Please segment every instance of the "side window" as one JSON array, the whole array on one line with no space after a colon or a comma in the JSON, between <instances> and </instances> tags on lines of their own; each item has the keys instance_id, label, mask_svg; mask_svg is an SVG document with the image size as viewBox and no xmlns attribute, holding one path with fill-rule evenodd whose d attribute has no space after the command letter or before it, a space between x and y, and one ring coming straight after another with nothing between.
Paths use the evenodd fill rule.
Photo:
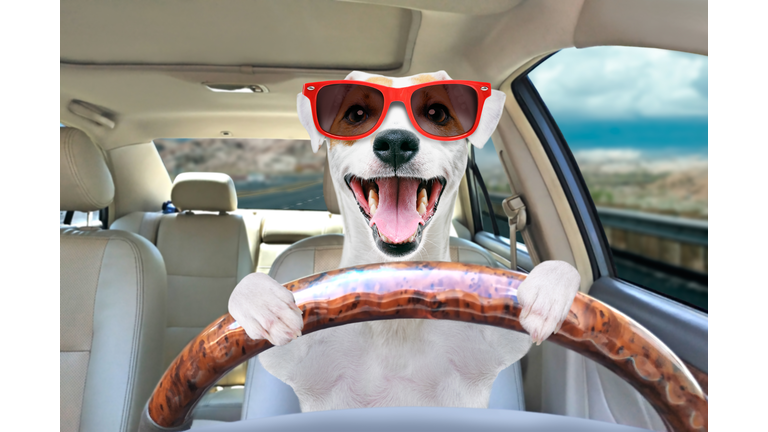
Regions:
<instances>
[{"instance_id":1,"label":"side window","mask_svg":"<svg viewBox=\"0 0 768 432\"><path fill-rule=\"evenodd\" d=\"M509 228L507 218L501 205L502 201L511 195L511 189L504 169L494 147L491 139L480 149L472 146L472 157L478 169L479 176L472 175L475 197L481 215L480 224L483 231L489 232L505 238L509 238ZM491 201L491 209L488 208L488 201Z\"/></svg>"},{"instance_id":2,"label":"side window","mask_svg":"<svg viewBox=\"0 0 768 432\"><path fill-rule=\"evenodd\" d=\"M60 225L65 225L75 227L94 226L103 227L103 223L101 213L101 211L88 212L72 211L60 211Z\"/></svg>"},{"instance_id":3,"label":"side window","mask_svg":"<svg viewBox=\"0 0 768 432\"><path fill-rule=\"evenodd\" d=\"M470 152L471 159L467 175L469 182L469 191L472 204L472 211L475 216L475 231L495 235L495 240L485 236L481 239L476 237L475 240L495 254L504 265L508 265L509 247L505 243L509 240L510 230L508 219L502 207L502 202L513 194L504 168L494 147L493 141L489 140L481 150L472 146ZM517 231L515 240L517 263L518 267L530 270L533 266L521 232ZM476 169L471 168L473 162Z\"/></svg>"},{"instance_id":4,"label":"side window","mask_svg":"<svg viewBox=\"0 0 768 432\"><path fill-rule=\"evenodd\" d=\"M577 163L595 206L611 248L618 277L707 311L708 167L708 60L706 56L654 49L627 47L597 47L584 49L568 49L557 53L536 67L528 76L549 110Z\"/></svg>"}]
</instances>

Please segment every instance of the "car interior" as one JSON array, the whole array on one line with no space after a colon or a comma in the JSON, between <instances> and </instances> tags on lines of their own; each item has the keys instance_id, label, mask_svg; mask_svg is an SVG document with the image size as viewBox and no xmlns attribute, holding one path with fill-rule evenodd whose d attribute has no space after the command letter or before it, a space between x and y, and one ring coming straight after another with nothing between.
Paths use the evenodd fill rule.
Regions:
<instances>
[{"instance_id":1,"label":"car interior","mask_svg":"<svg viewBox=\"0 0 768 432\"><path fill-rule=\"evenodd\" d=\"M296 113L296 97L305 82L342 79L353 69L397 77L446 69L453 78L486 81L507 94L505 110L490 143L506 174L510 192L523 198L527 221L512 258L508 238L481 230L477 185L469 169L460 187L451 229L450 258L456 262L527 271L549 258L570 262L581 274L580 291L602 300L644 325L693 369L699 382L707 385L707 314L615 278L605 234L562 146L555 146L556 135L542 126L518 79L558 49L613 45L649 47L707 55L707 1L679 0L634 2L626 0L495 0L476 2L413 0L163 1L103 2L61 1L60 108L60 206L63 215L60 232L61 287L60 382L61 431L136 431L154 387L173 360L196 335L226 312L230 294L239 281L252 272L266 273L282 283L339 267L344 233L336 193L326 169L322 184L325 211L241 207L233 178L222 172L188 172L171 177L154 141L163 138L308 139ZM492 391L489 409L551 414L594 421L589 424L663 431L668 428L654 408L633 387L600 364L547 341L498 375ZM301 412L294 390L265 371L256 357L227 373L194 408L192 428L215 430ZM85 221L73 222L74 212L87 215Z\"/></svg>"}]
</instances>

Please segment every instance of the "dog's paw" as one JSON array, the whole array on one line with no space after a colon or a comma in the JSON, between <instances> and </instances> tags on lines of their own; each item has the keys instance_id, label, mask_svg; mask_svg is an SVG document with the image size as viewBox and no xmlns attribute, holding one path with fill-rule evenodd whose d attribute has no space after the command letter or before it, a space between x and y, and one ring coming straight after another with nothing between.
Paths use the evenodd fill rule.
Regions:
<instances>
[{"instance_id":1,"label":"dog's paw","mask_svg":"<svg viewBox=\"0 0 768 432\"><path fill-rule=\"evenodd\" d=\"M564 261L545 261L536 266L518 288L518 300L522 308L520 316L520 322L524 329L530 334L532 341L538 345L553 333L556 333L567 316L580 284L580 275L574 267Z\"/></svg>"},{"instance_id":2,"label":"dog's paw","mask_svg":"<svg viewBox=\"0 0 768 432\"><path fill-rule=\"evenodd\" d=\"M301 335L301 329L303 328L302 311L297 307L292 293L276 281L264 273L252 273L241 280L231 294L228 306L229 312L245 330L247 335L253 339L266 339L274 345L284 345Z\"/></svg>"}]
</instances>

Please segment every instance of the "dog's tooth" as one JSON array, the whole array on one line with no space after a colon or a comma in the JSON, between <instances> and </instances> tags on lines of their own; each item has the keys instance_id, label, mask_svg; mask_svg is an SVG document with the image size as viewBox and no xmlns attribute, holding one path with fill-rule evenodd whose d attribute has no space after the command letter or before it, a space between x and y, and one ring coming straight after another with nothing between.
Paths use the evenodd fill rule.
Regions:
<instances>
[{"instance_id":1,"label":"dog's tooth","mask_svg":"<svg viewBox=\"0 0 768 432\"><path fill-rule=\"evenodd\" d=\"M378 210L379 206L379 194L377 194L375 190L371 189L369 190L368 191L368 208L370 208L371 212L371 217L372 217L376 214L376 210Z\"/></svg>"},{"instance_id":2,"label":"dog's tooth","mask_svg":"<svg viewBox=\"0 0 768 432\"><path fill-rule=\"evenodd\" d=\"M380 231L377 225L377 231L379 235L379 236L382 240L383 241L389 243L389 239L382 233Z\"/></svg>"},{"instance_id":3,"label":"dog's tooth","mask_svg":"<svg viewBox=\"0 0 768 432\"><path fill-rule=\"evenodd\" d=\"M411 242L414 241L415 237L415 233L407 239L407 242Z\"/></svg>"},{"instance_id":4,"label":"dog's tooth","mask_svg":"<svg viewBox=\"0 0 768 432\"><path fill-rule=\"evenodd\" d=\"M370 214L372 217L375 215L378 205L379 199L378 195L374 189L370 189L368 195L368 202L370 210Z\"/></svg>"},{"instance_id":5,"label":"dog's tooth","mask_svg":"<svg viewBox=\"0 0 768 432\"><path fill-rule=\"evenodd\" d=\"M417 211L420 216L423 216L426 212L426 205L424 202L420 202L418 207Z\"/></svg>"},{"instance_id":6,"label":"dog's tooth","mask_svg":"<svg viewBox=\"0 0 768 432\"><path fill-rule=\"evenodd\" d=\"M425 189L421 189L419 192L417 200L417 208L420 214L422 215L424 214L426 210L426 206L428 205L428 198ZM422 206L424 207L424 212L420 211Z\"/></svg>"}]
</instances>

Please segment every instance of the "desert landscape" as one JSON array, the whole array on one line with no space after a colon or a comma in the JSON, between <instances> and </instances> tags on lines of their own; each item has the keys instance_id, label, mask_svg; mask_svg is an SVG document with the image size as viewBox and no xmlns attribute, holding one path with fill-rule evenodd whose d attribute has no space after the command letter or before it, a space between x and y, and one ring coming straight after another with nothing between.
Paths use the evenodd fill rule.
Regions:
<instances>
[{"instance_id":1,"label":"desert landscape","mask_svg":"<svg viewBox=\"0 0 768 432\"><path fill-rule=\"evenodd\" d=\"M281 174L313 174L322 173L325 154L324 146L315 155L312 151L308 140L255 139L157 139L153 141L172 179L179 173L192 171L211 172L221 172L230 175L236 184Z\"/></svg>"},{"instance_id":2,"label":"desert landscape","mask_svg":"<svg viewBox=\"0 0 768 432\"><path fill-rule=\"evenodd\" d=\"M708 216L708 162L705 157L694 155L663 157L647 156L636 150L585 150L573 152L596 206L628 209L661 214L706 220Z\"/></svg>"}]
</instances>

